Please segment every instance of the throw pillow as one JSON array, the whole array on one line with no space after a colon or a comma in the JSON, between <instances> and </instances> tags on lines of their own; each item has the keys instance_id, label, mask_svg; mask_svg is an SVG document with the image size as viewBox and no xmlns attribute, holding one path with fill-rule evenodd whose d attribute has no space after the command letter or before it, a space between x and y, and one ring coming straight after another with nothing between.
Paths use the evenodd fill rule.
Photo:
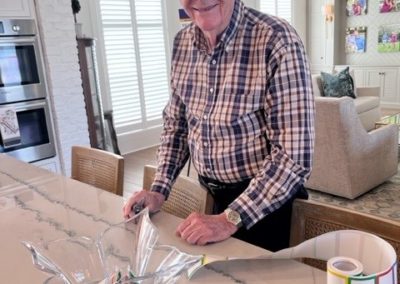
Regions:
<instances>
[{"instance_id":1,"label":"throw pillow","mask_svg":"<svg viewBox=\"0 0 400 284\"><path fill-rule=\"evenodd\" d=\"M323 90L323 96L328 97L339 97L348 96L352 98L356 98L354 91L354 83L349 71L349 67L336 74L332 74L321 72L321 78Z\"/></svg>"},{"instance_id":2,"label":"throw pillow","mask_svg":"<svg viewBox=\"0 0 400 284\"><path fill-rule=\"evenodd\" d=\"M357 84L354 70L350 70L349 72L351 77L353 81L354 89L354 93L355 97L358 97L357 92ZM336 74L341 71L336 70L334 66L332 74Z\"/></svg>"}]
</instances>

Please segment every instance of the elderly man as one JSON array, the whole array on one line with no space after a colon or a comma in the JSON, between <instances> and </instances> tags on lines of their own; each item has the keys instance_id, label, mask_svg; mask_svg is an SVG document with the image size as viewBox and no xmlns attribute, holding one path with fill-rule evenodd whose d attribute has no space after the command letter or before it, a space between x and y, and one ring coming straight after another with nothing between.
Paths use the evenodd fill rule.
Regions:
<instances>
[{"instance_id":1,"label":"elderly man","mask_svg":"<svg viewBox=\"0 0 400 284\"><path fill-rule=\"evenodd\" d=\"M142 191L133 195L124 206L124 216L130 216L132 206L141 201L152 211L159 210L168 195L173 183L190 156L199 175L199 180L213 195L215 202L214 215L193 213L178 226L177 234L189 243L201 245L224 240L232 236L265 248L274 251L288 246L292 202L296 197L307 198L303 185L311 171L314 136L314 105L308 61L302 43L294 29L285 21L245 7L241 0L181 0L181 4L192 20L191 24L182 29L176 36L173 47L171 78L172 96L164 111L164 128L158 153L158 170L150 192Z\"/></svg>"}]
</instances>

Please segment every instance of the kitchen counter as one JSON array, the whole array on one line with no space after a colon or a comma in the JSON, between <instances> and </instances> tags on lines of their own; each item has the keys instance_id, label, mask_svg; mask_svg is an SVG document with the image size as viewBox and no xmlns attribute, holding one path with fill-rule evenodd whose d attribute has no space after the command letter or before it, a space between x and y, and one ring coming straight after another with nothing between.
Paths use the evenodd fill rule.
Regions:
<instances>
[{"instance_id":1,"label":"kitchen counter","mask_svg":"<svg viewBox=\"0 0 400 284\"><path fill-rule=\"evenodd\" d=\"M34 242L45 241L76 236L86 236L93 237L109 226L122 221L122 212L123 198L74 180L58 175L7 156L0 153L0 252L0 283L42 283L50 276L34 268L30 254L20 241L26 240ZM293 260L249 260L245 261L234 261L210 265L200 269L190 281L184 275L179 279L179 283L262 283L297 284L326 283L326 274L322 271ZM181 219L160 211L152 217L152 221L159 230L161 243L174 245L183 251L192 254L204 254L244 257L257 256L268 252L262 249L232 238L220 243L203 246L196 246L188 245L175 235L175 230Z\"/></svg>"}]
</instances>

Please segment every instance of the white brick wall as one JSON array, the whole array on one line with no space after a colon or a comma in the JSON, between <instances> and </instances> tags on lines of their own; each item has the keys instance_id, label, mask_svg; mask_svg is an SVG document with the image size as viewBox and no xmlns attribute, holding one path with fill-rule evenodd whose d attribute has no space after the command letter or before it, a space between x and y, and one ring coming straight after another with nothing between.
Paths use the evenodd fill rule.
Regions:
<instances>
[{"instance_id":1,"label":"white brick wall","mask_svg":"<svg viewBox=\"0 0 400 284\"><path fill-rule=\"evenodd\" d=\"M55 134L56 138L62 173L69 176L71 169L71 145L90 145L87 120L78 61L77 48L74 23L70 0L41 0L36 2L36 13L42 41L44 57L46 68L50 99L52 104L53 120L56 132Z\"/></svg>"}]
</instances>

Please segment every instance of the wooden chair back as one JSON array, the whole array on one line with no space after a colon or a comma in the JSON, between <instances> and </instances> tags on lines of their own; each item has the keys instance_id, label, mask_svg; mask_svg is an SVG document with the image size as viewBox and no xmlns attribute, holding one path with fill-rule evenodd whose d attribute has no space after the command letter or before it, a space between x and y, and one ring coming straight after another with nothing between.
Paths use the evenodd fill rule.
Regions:
<instances>
[{"instance_id":1,"label":"wooden chair back","mask_svg":"<svg viewBox=\"0 0 400 284\"><path fill-rule=\"evenodd\" d=\"M398 259L400 263L400 223L391 220L345 208L311 200L296 199L293 204L291 227L290 246L294 246L304 241L332 231L350 229L355 230L359 230L374 234L388 241L395 249ZM307 264L326 271L326 261L311 259L306 258L302 261ZM398 268L398 277L400 277L400 268Z\"/></svg>"},{"instance_id":2,"label":"wooden chair back","mask_svg":"<svg viewBox=\"0 0 400 284\"><path fill-rule=\"evenodd\" d=\"M212 214L213 202L212 196L200 184L197 180L184 176L178 176L173 186L170 194L168 198L164 203L161 210L181 218L186 218L193 212L197 212L207 214ZM150 190L156 171L156 167L147 165L144 169L143 184L143 188L146 190Z\"/></svg>"},{"instance_id":3,"label":"wooden chair back","mask_svg":"<svg viewBox=\"0 0 400 284\"><path fill-rule=\"evenodd\" d=\"M102 150L88 147L78 146L72 146L72 164L71 177L76 180L92 185L115 194L122 196L123 192L124 172L124 160L122 156Z\"/></svg>"}]
</instances>

